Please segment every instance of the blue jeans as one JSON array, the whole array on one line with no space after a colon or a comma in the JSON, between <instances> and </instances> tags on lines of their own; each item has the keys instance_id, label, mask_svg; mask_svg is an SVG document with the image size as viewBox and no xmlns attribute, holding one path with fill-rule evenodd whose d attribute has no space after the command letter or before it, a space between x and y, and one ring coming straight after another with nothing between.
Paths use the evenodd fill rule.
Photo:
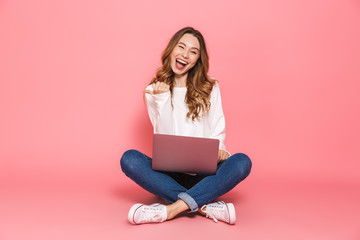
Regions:
<instances>
[{"instance_id":1,"label":"blue jeans","mask_svg":"<svg viewBox=\"0 0 360 240\"><path fill-rule=\"evenodd\" d=\"M123 155L120 162L122 170L125 174L144 189L154 194L171 203L181 199L189 206L191 211L197 211L199 207L209 203L214 199L219 197L226 193L232 189L249 175L252 165L251 161L247 155L239 153L233 155L226 160L219 163L216 174L212 175L197 175L193 176L183 173L167 172L163 172L152 170L152 159L144 154L136 150L128 150Z\"/></svg>"}]
</instances>

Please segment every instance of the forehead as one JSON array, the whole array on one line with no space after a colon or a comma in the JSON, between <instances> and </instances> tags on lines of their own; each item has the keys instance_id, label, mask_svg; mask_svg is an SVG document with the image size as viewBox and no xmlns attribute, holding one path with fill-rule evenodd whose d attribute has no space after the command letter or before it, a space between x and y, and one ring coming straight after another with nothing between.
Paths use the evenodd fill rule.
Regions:
<instances>
[{"instance_id":1,"label":"forehead","mask_svg":"<svg viewBox=\"0 0 360 240\"><path fill-rule=\"evenodd\" d=\"M195 48L200 49L200 44L198 40L194 35L188 33L186 34L185 34L180 38L179 43L181 42L185 44L187 46L191 48Z\"/></svg>"}]
</instances>

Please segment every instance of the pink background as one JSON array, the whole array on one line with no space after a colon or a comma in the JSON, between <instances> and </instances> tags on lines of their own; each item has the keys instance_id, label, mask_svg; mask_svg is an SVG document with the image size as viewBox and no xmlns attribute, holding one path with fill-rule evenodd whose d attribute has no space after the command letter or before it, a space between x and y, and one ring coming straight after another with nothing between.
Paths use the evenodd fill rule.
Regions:
<instances>
[{"instance_id":1,"label":"pink background","mask_svg":"<svg viewBox=\"0 0 360 240\"><path fill-rule=\"evenodd\" d=\"M132 148L151 154L151 127L142 99L142 92L160 65L161 52L174 32L189 25L201 30L206 40L210 56L210 75L219 80L227 126L226 144L229 151L247 153L253 161L253 171L250 177L224 198L235 203L240 221L232 227L196 216L194 220L184 217L166 223L169 230L182 227L205 228L211 238L217 236L218 230L209 231L216 225L224 231L253 239L262 239L272 235L276 239L287 239L295 233L302 239L360 239L359 222L360 153L359 149L360 119L360 2L355 0L336 1L332 0L300 1L269 0L212 2L206 1L101 1L63 0L5 1L0 1L0 233L0 239L115 239L125 234L148 234L161 226L148 225L137 231L126 222L127 211L134 202L160 201L139 188L120 171L119 160L125 150Z\"/></svg>"}]
</instances>

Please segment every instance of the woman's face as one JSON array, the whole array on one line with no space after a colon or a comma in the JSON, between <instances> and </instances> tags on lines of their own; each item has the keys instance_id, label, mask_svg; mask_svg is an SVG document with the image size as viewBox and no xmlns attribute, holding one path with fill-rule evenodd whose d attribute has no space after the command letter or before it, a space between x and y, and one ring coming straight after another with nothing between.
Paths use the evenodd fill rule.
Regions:
<instances>
[{"instance_id":1,"label":"woman's face","mask_svg":"<svg viewBox=\"0 0 360 240\"><path fill-rule=\"evenodd\" d=\"M198 59L200 56L200 44L197 38L191 34L184 34L179 41L173 50L171 54L171 67L176 76L182 76L186 74L196 63Z\"/></svg>"}]
</instances>

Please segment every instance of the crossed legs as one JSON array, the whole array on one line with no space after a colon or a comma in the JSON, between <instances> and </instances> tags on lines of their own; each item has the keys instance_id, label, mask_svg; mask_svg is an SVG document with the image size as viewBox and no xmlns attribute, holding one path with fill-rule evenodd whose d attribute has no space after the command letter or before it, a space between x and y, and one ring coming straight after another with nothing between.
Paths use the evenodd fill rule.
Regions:
<instances>
[{"instance_id":1,"label":"crossed legs","mask_svg":"<svg viewBox=\"0 0 360 240\"><path fill-rule=\"evenodd\" d=\"M203 176L199 175L194 177L182 174L177 178L169 174L152 170L151 165L151 158L136 150L128 150L122 156L120 164L124 173L135 182L146 190L162 198L170 203L166 208L166 220L172 219L177 215L182 212L189 210L193 212L198 211L203 214L199 207L204 206L212 201L212 200L221 196L232 189L240 182L246 178L250 172L251 168L251 160L244 154L235 154L223 162L218 165L218 169L215 175L207 176ZM189 182L181 183L181 177L193 180L189 186ZM164 213L164 208L161 208L162 213ZM224 208L229 206L224 206Z\"/></svg>"}]
</instances>

